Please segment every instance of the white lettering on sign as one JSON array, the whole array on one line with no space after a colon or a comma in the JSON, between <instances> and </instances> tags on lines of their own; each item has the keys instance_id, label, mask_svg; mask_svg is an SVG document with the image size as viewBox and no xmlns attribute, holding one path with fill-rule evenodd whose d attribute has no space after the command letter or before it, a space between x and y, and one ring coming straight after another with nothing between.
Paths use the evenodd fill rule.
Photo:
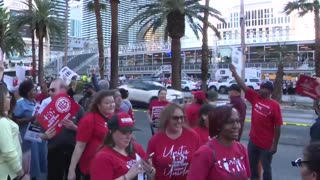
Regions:
<instances>
[{"instance_id":1,"label":"white lettering on sign","mask_svg":"<svg viewBox=\"0 0 320 180\"><path fill-rule=\"evenodd\" d=\"M132 123L134 121L130 118L121 118L121 122L124 123Z\"/></svg>"}]
</instances>

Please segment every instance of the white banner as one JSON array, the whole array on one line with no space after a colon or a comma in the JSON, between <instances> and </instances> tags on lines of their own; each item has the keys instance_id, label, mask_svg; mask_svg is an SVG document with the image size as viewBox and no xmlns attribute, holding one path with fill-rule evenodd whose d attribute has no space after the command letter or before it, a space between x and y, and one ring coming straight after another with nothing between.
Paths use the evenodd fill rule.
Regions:
<instances>
[{"instance_id":1,"label":"white banner","mask_svg":"<svg viewBox=\"0 0 320 180\"><path fill-rule=\"evenodd\" d=\"M67 67L63 67L59 72L59 74L60 78L64 80L67 85L69 85L71 83L72 79L74 76L78 76L77 73L74 72L74 71Z\"/></svg>"},{"instance_id":2,"label":"white banner","mask_svg":"<svg viewBox=\"0 0 320 180\"><path fill-rule=\"evenodd\" d=\"M25 75L26 71L24 67L22 66L16 65L16 76L18 80L18 84L20 84L24 81L26 76Z\"/></svg>"},{"instance_id":3,"label":"white banner","mask_svg":"<svg viewBox=\"0 0 320 180\"><path fill-rule=\"evenodd\" d=\"M234 47L233 49L232 47L232 64L237 68L235 69L239 72L241 72L241 71L243 67L243 61L241 48Z\"/></svg>"}]
</instances>

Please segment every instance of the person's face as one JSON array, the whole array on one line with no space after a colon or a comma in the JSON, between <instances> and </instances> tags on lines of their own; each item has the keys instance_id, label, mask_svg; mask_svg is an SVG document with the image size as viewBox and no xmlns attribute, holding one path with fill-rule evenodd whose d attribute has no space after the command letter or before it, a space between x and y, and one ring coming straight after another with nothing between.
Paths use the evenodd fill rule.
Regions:
<instances>
[{"instance_id":1,"label":"person's face","mask_svg":"<svg viewBox=\"0 0 320 180\"><path fill-rule=\"evenodd\" d=\"M169 121L168 120L167 128L172 132L179 132L182 128L182 126L185 120L185 116L182 110L177 108L176 108Z\"/></svg>"},{"instance_id":2,"label":"person's face","mask_svg":"<svg viewBox=\"0 0 320 180\"><path fill-rule=\"evenodd\" d=\"M115 106L118 108L121 106L122 100L121 94L118 92L117 91L114 97L115 101Z\"/></svg>"},{"instance_id":3,"label":"person's face","mask_svg":"<svg viewBox=\"0 0 320 180\"><path fill-rule=\"evenodd\" d=\"M224 125L224 126L221 131L219 135L219 136L223 138L231 141L233 140L237 140L239 136L241 126L240 123L239 115L237 111L233 108L232 111L231 116Z\"/></svg>"},{"instance_id":4,"label":"person's face","mask_svg":"<svg viewBox=\"0 0 320 180\"><path fill-rule=\"evenodd\" d=\"M114 97L112 96L107 96L102 99L100 104L98 104L98 109L100 113L104 115L108 115L114 113L115 108L115 104Z\"/></svg>"},{"instance_id":5,"label":"person's face","mask_svg":"<svg viewBox=\"0 0 320 180\"><path fill-rule=\"evenodd\" d=\"M57 81L53 81L50 86L48 90L49 92L50 97L52 98L59 94L59 93L66 92L66 88L61 82Z\"/></svg>"},{"instance_id":6,"label":"person's face","mask_svg":"<svg viewBox=\"0 0 320 180\"><path fill-rule=\"evenodd\" d=\"M11 102L10 104L12 98L8 92L6 95L5 93L4 102L4 111L6 112L10 111L10 106Z\"/></svg>"},{"instance_id":7,"label":"person's face","mask_svg":"<svg viewBox=\"0 0 320 180\"><path fill-rule=\"evenodd\" d=\"M125 148L128 147L132 139L132 131L128 132L124 132L117 130L113 133L113 139L116 145L117 146L121 148Z\"/></svg>"},{"instance_id":8,"label":"person's face","mask_svg":"<svg viewBox=\"0 0 320 180\"><path fill-rule=\"evenodd\" d=\"M41 91L42 93L47 95L48 93L48 88L46 84L43 84L41 87Z\"/></svg>"},{"instance_id":9,"label":"person's face","mask_svg":"<svg viewBox=\"0 0 320 180\"><path fill-rule=\"evenodd\" d=\"M306 163L302 163L300 167L300 171L301 179L304 180L317 180L317 175L316 173L309 170ZM308 160L304 154L303 161L308 161Z\"/></svg>"},{"instance_id":10,"label":"person's face","mask_svg":"<svg viewBox=\"0 0 320 180\"><path fill-rule=\"evenodd\" d=\"M28 93L28 97L31 99L35 99L37 95L37 91L36 87L33 87Z\"/></svg>"},{"instance_id":11,"label":"person's face","mask_svg":"<svg viewBox=\"0 0 320 180\"><path fill-rule=\"evenodd\" d=\"M229 90L228 93L228 97L230 98L235 96L239 96L240 93L234 90Z\"/></svg>"},{"instance_id":12,"label":"person's face","mask_svg":"<svg viewBox=\"0 0 320 180\"><path fill-rule=\"evenodd\" d=\"M159 93L158 97L160 101L166 101L167 91L163 90Z\"/></svg>"},{"instance_id":13,"label":"person's face","mask_svg":"<svg viewBox=\"0 0 320 180\"><path fill-rule=\"evenodd\" d=\"M259 93L259 94L262 98L266 98L270 97L271 93L270 90L269 90L265 88L260 88Z\"/></svg>"},{"instance_id":14,"label":"person's face","mask_svg":"<svg viewBox=\"0 0 320 180\"><path fill-rule=\"evenodd\" d=\"M207 127L209 127L208 114L202 114L201 116L204 121L205 127L209 128Z\"/></svg>"}]
</instances>

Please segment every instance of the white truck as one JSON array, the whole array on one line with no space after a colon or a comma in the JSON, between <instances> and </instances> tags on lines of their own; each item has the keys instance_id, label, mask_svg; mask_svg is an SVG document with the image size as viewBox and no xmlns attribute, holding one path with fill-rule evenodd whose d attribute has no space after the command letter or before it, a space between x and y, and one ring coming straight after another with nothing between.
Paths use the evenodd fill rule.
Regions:
<instances>
[{"instance_id":1,"label":"white truck","mask_svg":"<svg viewBox=\"0 0 320 180\"><path fill-rule=\"evenodd\" d=\"M215 71L216 78L220 80L216 81L212 81L208 83L208 87L210 90L214 90L221 93L227 93L228 89L232 84L236 84L236 81L232 78L232 74L230 70L228 69L218 69L216 73ZM260 69L250 68L246 68L245 70L245 74L246 80L245 78L245 83L248 87L253 89L256 90L260 89L261 79L261 71ZM241 73L239 72L238 72L239 74Z\"/></svg>"}]
</instances>

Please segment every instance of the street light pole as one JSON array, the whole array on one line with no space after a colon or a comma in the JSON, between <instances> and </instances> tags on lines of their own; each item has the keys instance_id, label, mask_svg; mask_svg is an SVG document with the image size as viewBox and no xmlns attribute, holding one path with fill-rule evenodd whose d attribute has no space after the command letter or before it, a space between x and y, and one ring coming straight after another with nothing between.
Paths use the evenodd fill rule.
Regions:
<instances>
[{"instance_id":1,"label":"street light pole","mask_svg":"<svg viewBox=\"0 0 320 180\"><path fill-rule=\"evenodd\" d=\"M242 53L241 70L241 77L244 81L245 79L245 67L246 57L246 53L245 36L245 23L244 6L244 0L240 0L240 20L241 36L241 49Z\"/></svg>"}]
</instances>

